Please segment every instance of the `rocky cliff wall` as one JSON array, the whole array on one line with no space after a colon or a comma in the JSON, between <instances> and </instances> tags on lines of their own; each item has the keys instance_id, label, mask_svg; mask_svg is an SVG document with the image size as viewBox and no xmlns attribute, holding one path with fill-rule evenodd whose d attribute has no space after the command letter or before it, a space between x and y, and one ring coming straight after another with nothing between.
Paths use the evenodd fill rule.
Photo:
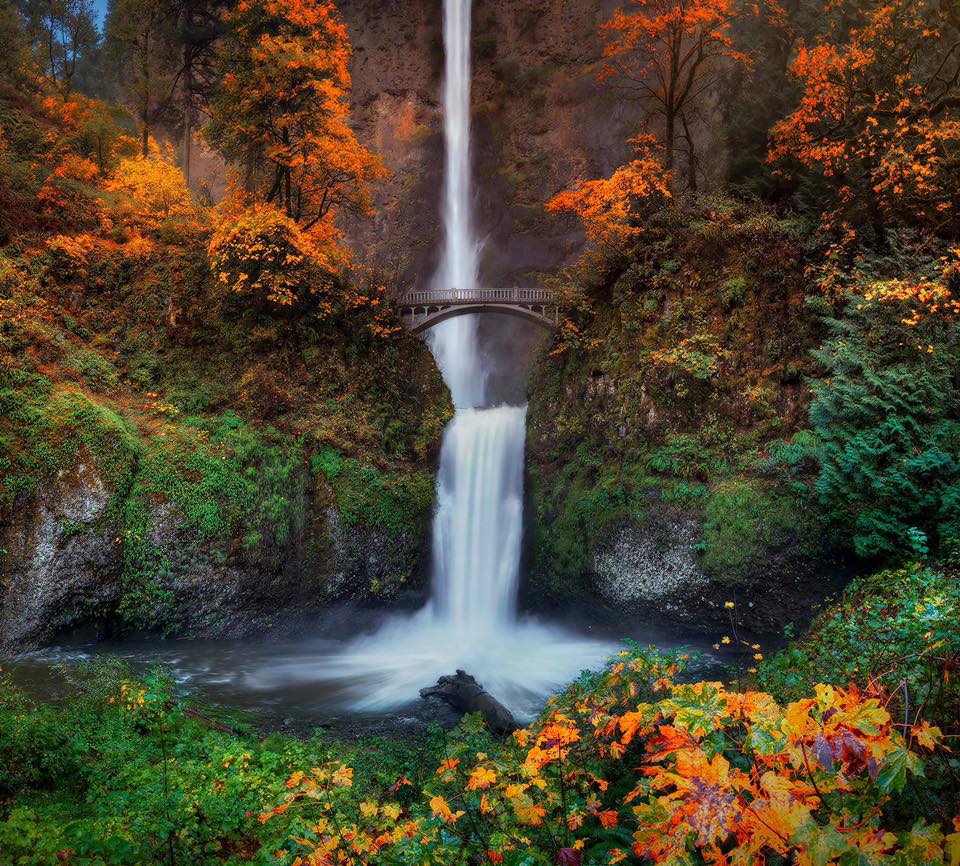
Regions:
<instances>
[{"instance_id":1,"label":"rocky cliff wall","mask_svg":"<svg viewBox=\"0 0 960 866\"><path fill-rule=\"evenodd\" d=\"M548 346L536 365L530 391L528 462L532 505L529 604L566 606L580 594L603 600L618 614L671 619L715 633L728 617L727 601L747 599L739 608L744 623L759 631L777 630L788 621L806 621L811 604L842 582L846 569L834 559L813 485L816 446L807 429L807 377L814 373L811 351L817 344L819 322L805 301L805 226L752 207L718 200L681 214L666 214L646 227L642 252L635 257L595 257L578 267L579 292L592 301L588 309L575 309L576 335Z\"/></svg>"},{"instance_id":2,"label":"rocky cliff wall","mask_svg":"<svg viewBox=\"0 0 960 866\"><path fill-rule=\"evenodd\" d=\"M36 496L22 497L17 513L0 524L0 539L6 552L0 561L0 650L25 651L70 637L115 638L141 633L201 638L236 637L309 627L310 619L335 602L387 603L406 590L423 586L423 544L429 524L430 508L410 514L402 527L347 521L336 505L336 484L302 474L287 490L301 509L278 556L238 539L211 539L200 530L179 502L151 496L147 506L144 538L130 538L132 530L115 507L117 494L94 456L84 453L75 465L43 483Z\"/></svg>"},{"instance_id":3,"label":"rocky cliff wall","mask_svg":"<svg viewBox=\"0 0 960 866\"><path fill-rule=\"evenodd\" d=\"M627 139L636 133L639 107L597 83L587 67L600 55L599 26L616 4L605 0L479 0L474 5L473 68L474 174L476 179L478 228L484 244L480 279L490 285L524 284L575 259L583 245L582 233L569 222L544 214L543 203L576 179L610 173L629 153ZM355 118L362 138L381 153L392 177L378 191L376 219L350 227L355 246L397 269L411 284L425 285L435 269L441 234L437 212L443 173L442 117L439 101L442 61L442 3L413 0L344 0L339 4L355 50L353 64Z\"/></svg>"}]
</instances>

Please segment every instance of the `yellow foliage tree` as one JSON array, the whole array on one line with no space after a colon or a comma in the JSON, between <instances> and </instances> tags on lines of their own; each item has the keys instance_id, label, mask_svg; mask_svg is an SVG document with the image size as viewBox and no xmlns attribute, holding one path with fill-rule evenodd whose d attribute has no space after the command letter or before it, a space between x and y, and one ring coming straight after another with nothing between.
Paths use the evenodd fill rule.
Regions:
<instances>
[{"instance_id":1,"label":"yellow foliage tree","mask_svg":"<svg viewBox=\"0 0 960 866\"><path fill-rule=\"evenodd\" d=\"M172 217L186 217L196 214L196 206L181 169L175 164L171 145L161 146L152 138L149 143L147 156L137 155L122 160L114 173L105 184L106 191L125 196L139 219L149 223Z\"/></svg>"},{"instance_id":2,"label":"yellow foliage tree","mask_svg":"<svg viewBox=\"0 0 960 866\"><path fill-rule=\"evenodd\" d=\"M229 292L249 296L255 300L279 307L289 307L309 295L320 296L320 313L327 314L333 311L333 303L321 296L322 290L330 286L334 273L344 265L343 255L336 242L339 236L331 221L324 221L307 232L277 207L271 204L257 203L235 211L228 203L222 212L208 249L212 267L220 285Z\"/></svg>"}]
</instances>

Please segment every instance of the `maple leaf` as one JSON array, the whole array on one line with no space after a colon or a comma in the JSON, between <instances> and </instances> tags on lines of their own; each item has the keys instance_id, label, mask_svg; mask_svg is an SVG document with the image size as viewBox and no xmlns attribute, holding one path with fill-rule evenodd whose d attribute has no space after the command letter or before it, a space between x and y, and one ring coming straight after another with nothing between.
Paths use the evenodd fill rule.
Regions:
<instances>
[{"instance_id":1,"label":"maple leaf","mask_svg":"<svg viewBox=\"0 0 960 866\"><path fill-rule=\"evenodd\" d=\"M597 816L600 822L603 827L609 829L617 826L619 818L617 812L613 810L605 810L597 813Z\"/></svg>"},{"instance_id":2,"label":"maple leaf","mask_svg":"<svg viewBox=\"0 0 960 866\"><path fill-rule=\"evenodd\" d=\"M477 767L472 772L467 784L467 788L471 790L485 790L495 783L497 778L494 770L481 767Z\"/></svg>"},{"instance_id":3,"label":"maple leaf","mask_svg":"<svg viewBox=\"0 0 960 866\"><path fill-rule=\"evenodd\" d=\"M937 745L942 744L943 734L940 727L932 726L925 720L918 725L914 725L911 729L911 733L921 747L931 750L935 749Z\"/></svg>"},{"instance_id":4,"label":"maple leaf","mask_svg":"<svg viewBox=\"0 0 960 866\"><path fill-rule=\"evenodd\" d=\"M460 758L452 759L448 758L443 761L434 774L440 776L453 772L460 762Z\"/></svg>"},{"instance_id":5,"label":"maple leaf","mask_svg":"<svg viewBox=\"0 0 960 866\"><path fill-rule=\"evenodd\" d=\"M466 813L462 810L453 813L444 797L438 795L431 798L429 804L433 815L448 823L454 823Z\"/></svg>"}]
</instances>

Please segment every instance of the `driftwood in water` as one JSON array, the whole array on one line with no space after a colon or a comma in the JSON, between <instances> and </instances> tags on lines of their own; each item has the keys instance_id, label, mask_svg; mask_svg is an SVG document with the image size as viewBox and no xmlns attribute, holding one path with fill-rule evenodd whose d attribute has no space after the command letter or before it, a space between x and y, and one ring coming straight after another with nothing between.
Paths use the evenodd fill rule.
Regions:
<instances>
[{"instance_id":1,"label":"driftwood in water","mask_svg":"<svg viewBox=\"0 0 960 866\"><path fill-rule=\"evenodd\" d=\"M455 676L440 676L437 685L419 690L422 698L436 697L442 700L458 711L465 713L481 713L489 728L494 734L503 735L512 732L519 727L509 710L484 690L474 677L458 669Z\"/></svg>"}]
</instances>

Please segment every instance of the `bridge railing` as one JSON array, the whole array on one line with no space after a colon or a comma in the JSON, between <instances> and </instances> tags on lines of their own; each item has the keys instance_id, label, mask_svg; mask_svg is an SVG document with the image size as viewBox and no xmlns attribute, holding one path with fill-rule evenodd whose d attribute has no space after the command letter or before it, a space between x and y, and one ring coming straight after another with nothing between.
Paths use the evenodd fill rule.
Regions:
<instances>
[{"instance_id":1,"label":"bridge railing","mask_svg":"<svg viewBox=\"0 0 960 866\"><path fill-rule=\"evenodd\" d=\"M553 293L541 288L515 288L486 288L464 289L444 288L409 292L400 298L400 306L408 306L438 304L481 303L556 303Z\"/></svg>"}]
</instances>

